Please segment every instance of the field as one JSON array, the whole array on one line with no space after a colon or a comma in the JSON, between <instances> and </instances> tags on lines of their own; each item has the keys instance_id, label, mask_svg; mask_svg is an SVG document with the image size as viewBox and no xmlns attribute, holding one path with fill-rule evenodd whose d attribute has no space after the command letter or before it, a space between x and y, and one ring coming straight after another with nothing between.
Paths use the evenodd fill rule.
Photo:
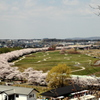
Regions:
<instances>
[{"instance_id":1,"label":"field","mask_svg":"<svg viewBox=\"0 0 100 100\"><path fill-rule=\"evenodd\" d=\"M18 66L19 68L19 70L24 71L24 69L29 68L27 67L32 67L34 69L39 70L43 70L45 72L49 70L53 67L59 64L64 63L70 67L72 71L72 74L83 75L93 75L100 76L99 71L100 73L100 67L97 67L93 66L94 62L99 59L86 55L85 56L85 52L81 51L83 53L79 54L72 54L64 53L66 54L61 54L60 51L50 51L44 52L45 51L41 52L34 53L30 55L26 55L25 58L21 60L16 63L15 62L15 66ZM82 69L81 71L82 67L86 68L83 71ZM76 70L81 70L79 71Z\"/></svg>"}]
</instances>

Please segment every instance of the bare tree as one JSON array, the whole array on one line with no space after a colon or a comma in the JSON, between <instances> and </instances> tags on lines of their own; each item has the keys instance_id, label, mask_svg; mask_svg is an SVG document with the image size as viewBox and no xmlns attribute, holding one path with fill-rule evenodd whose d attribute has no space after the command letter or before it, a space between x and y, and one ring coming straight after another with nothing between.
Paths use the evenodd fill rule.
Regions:
<instances>
[{"instance_id":1,"label":"bare tree","mask_svg":"<svg viewBox=\"0 0 100 100\"><path fill-rule=\"evenodd\" d=\"M94 13L95 15L100 16L100 5L96 5L94 8L92 5L88 5L93 9L94 9L95 12Z\"/></svg>"}]
</instances>

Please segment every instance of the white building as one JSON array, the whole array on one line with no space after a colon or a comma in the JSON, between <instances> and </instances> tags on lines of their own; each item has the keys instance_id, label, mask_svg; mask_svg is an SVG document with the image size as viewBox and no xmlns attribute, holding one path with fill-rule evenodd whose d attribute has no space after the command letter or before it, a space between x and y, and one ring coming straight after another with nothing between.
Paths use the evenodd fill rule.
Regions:
<instances>
[{"instance_id":1,"label":"white building","mask_svg":"<svg viewBox=\"0 0 100 100\"><path fill-rule=\"evenodd\" d=\"M36 100L36 93L39 92L35 89L31 88L17 87L11 86L6 86L0 85L0 100Z\"/></svg>"}]
</instances>

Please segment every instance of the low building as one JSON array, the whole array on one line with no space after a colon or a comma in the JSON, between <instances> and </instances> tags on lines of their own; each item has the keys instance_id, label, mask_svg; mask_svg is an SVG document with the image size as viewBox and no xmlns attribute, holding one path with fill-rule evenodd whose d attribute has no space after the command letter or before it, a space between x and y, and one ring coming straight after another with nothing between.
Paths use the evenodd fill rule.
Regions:
<instances>
[{"instance_id":1,"label":"low building","mask_svg":"<svg viewBox=\"0 0 100 100\"><path fill-rule=\"evenodd\" d=\"M47 100L47 98L53 100L59 100L57 99L61 100L63 99L70 100L97 100L97 98L93 95L91 94L89 90L83 90L82 88L75 84L71 85L70 85L63 87L59 88L50 90L46 92L39 94L45 97Z\"/></svg>"},{"instance_id":2,"label":"low building","mask_svg":"<svg viewBox=\"0 0 100 100\"><path fill-rule=\"evenodd\" d=\"M36 93L39 92L35 89L31 88L17 87L11 86L6 86L0 85L0 100L36 100Z\"/></svg>"},{"instance_id":3,"label":"low building","mask_svg":"<svg viewBox=\"0 0 100 100\"><path fill-rule=\"evenodd\" d=\"M58 88L50 90L46 92L39 94L46 97L51 97L55 98L63 96L63 97L67 97L72 93L77 92L82 90L82 88L77 85L69 85L67 86Z\"/></svg>"}]
</instances>

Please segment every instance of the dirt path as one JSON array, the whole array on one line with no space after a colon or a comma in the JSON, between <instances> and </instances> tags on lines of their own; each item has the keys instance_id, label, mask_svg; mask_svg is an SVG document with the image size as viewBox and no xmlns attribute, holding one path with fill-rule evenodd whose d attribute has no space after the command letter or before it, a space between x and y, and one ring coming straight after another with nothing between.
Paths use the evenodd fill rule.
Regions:
<instances>
[{"instance_id":1,"label":"dirt path","mask_svg":"<svg viewBox=\"0 0 100 100\"><path fill-rule=\"evenodd\" d=\"M85 70L85 67L81 67L81 69L72 71L73 72L75 72Z\"/></svg>"}]
</instances>

